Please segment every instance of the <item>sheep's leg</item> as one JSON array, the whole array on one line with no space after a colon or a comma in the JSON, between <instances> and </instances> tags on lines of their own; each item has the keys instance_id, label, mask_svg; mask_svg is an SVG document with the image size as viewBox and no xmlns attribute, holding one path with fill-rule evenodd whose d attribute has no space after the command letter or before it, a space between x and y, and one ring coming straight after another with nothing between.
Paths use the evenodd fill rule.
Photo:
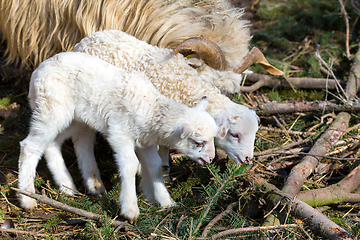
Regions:
<instances>
[{"instance_id":1,"label":"sheep's leg","mask_svg":"<svg viewBox=\"0 0 360 240\"><path fill-rule=\"evenodd\" d=\"M27 138L20 142L21 150L20 148L19 164L18 187L22 190L29 191L27 192L35 193L34 181L36 173L36 168L45 148L45 144L42 140L42 136L31 131ZM37 207L36 200L21 194L19 194L20 205L25 208L30 209Z\"/></svg>"},{"instance_id":2,"label":"sheep's leg","mask_svg":"<svg viewBox=\"0 0 360 240\"><path fill-rule=\"evenodd\" d=\"M140 162L139 168L140 166L141 170L139 171L140 177L141 175L140 182L140 187L145 197L149 202L153 202L155 201L154 190L154 186L153 181L150 175L146 165L144 166L143 167L144 158L148 157L152 157L146 154L148 153L146 148L136 148L136 154Z\"/></svg>"},{"instance_id":3,"label":"sheep's leg","mask_svg":"<svg viewBox=\"0 0 360 240\"><path fill-rule=\"evenodd\" d=\"M115 152L114 157L119 169L119 174L121 182L121 190L119 200L120 202L121 214L125 217L132 221L138 217L140 213L137 202L136 189L136 183L135 179L138 168L139 162L134 150L133 141L134 140L126 138L122 132L108 131L112 133L112 134L108 136L108 141Z\"/></svg>"},{"instance_id":4,"label":"sheep's leg","mask_svg":"<svg viewBox=\"0 0 360 240\"><path fill-rule=\"evenodd\" d=\"M54 141L58 134L60 129L65 129L71 121L65 121L68 119L61 119L61 116L57 119L53 116L45 116L45 118L40 114L38 114L32 124L28 137L19 143L21 147L19 161L19 168L18 185L20 189L34 193L35 192L34 181L36 172L36 168L39 161L41 157L48 145ZM24 195L20 194L19 197L21 206L30 209L36 207L36 202L35 200Z\"/></svg>"},{"instance_id":5,"label":"sheep's leg","mask_svg":"<svg viewBox=\"0 0 360 240\"><path fill-rule=\"evenodd\" d=\"M47 162L48 167L52 173L54 179L57 184L60 188L61 191L69 195L74 195L74 190L76 190L76 187L70 174L66 166L63 158L61 152L61 146L64 140L72 136L73 132L77 130L77 126L73 123L71 126L59 134L54 141L49 144L45 150L44 155Z\"/></svg>"},{"instance_id":6,"label":"sheep's leg","mask_svg":"<svg viewBox=\"0 0 360 240\"><path fill-rule=\"evenodd\" d=\"M163 175L165 183L166 182L170 182L170 162L171 160L169 154L169 148L165 146L161 146L160 144L158 151L158 153L162 161Z\"/></svg>"},{"instance_id":7,"label":"sheep's leg","mask_svg":"<svg viewBox=\"0 0 360 240\"><path fill-rule=\"evenodd\" d=\"M155 146L144 148L138 148L137 151L139 157L142 165L143 165L142 170L142 180L141 178L142 184L141 184L145 197L149 196L154 199L163 207L173 206L176 205L170 196L169 192L168 192L164 183L163 176L162 165L162 161L158 154L157 147ZM153 193L149 192L153 189Z\"/></svg>"},{"instance_id":8,"label":"sheep's leg","mask_svg":"<svg viewBox=\"0 0 360 240\"><path fill-rule=\"evenodd\" d=\"M96 134L96 131L84 124L79 124L76 132L73 136L73 141L78 161L79 167L81 171L85 184L88 190L92 194L99 195L105 192L105 188L103 183L101 179L100 172L97 166L96 160L94 154L94 146Z\"/></svg>"}]
</instances>

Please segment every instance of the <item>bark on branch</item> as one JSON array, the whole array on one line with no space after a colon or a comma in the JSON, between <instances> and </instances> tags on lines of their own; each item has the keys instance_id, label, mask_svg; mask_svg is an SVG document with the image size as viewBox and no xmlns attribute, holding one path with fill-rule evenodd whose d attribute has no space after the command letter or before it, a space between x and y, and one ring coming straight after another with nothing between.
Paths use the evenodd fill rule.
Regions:
<instances>
[{"instance_id":1,"label":"bark on branch","mask_svg":"<svg viewBox=\"0 0 360 240\"><path fill-rule=\"evenodd\" d=\"M293 214L301 219L316 232L318 232L324 237L328 239L355 239L352 235L338 225L333 222L317 210L313 208L309 205L300 200L295 198L295 199L288 195L279 191L276 187L254 173L250 171L248 177L250 181L254 183L257 188L262 189L268 192L270 191L280 193L285 196L293 200L290 201L291 211ZM274 206L281 198L278 196L270 196L269 198Z\"/></svg>"},{"instance_id":2,"label":"bark on branch","mask_svg":"<svg viewBox=\"0 0 360 240\"><path fill-rule=\"evenodd\" d=\"M268 87L272 88L279 87L290 87L290 84L284 79L276 78L272 76L254 73L246 75L246 81L253 84L249 86L240 86L240 93L249 93L257 90L262 87ZM336 89L336 80L332 79L320 78L309 78L305 77L301 78L291 77L287 79L294 87L304 89ZM341 80L340 84L345 86L345 82Z\"/></svg>"},{"instance_id":3,"label":"bark on branch","mask_svg":"<svg viewBox=\"0 0 360 240\"><path fill-rule=\"evenodd\" d=\"M283 103L279 103L273 102L262 104L257 107L251 108L259 115L263 116L267 115L280 114L300 112L314 112L331 111L340 112L344 111L345 112L360 111L360 103L356 102L346 105L340 105L333 102L327 101L316 101L314 102L303 102Z\"/></svg>"},{"instance_id":4,"label":"bark on branch","mask_svg":"<svg viewBox=\"0 0 360 240\"><path fill-rule=\"evenodd\" d=\"M346 129L347 129L350 118L350 114L342 112L337 115L337 117L326 132L318 139L308 154L319 155L325 155L338 140L343 134ZM311 174L318 164L320 160L318 157L310 156L305 156L301 162L292 169L282 190L284 192L294 197L298 194L302 185L309 175Z\"/></svg>"},{"instance_id":5,"label":"bark on branch","mask_svg":"<svg viewBox=\"0 0 360 240\"><path fill-rule=\"evenodd\" d=\"M360 43L359 45L359 49L355 56L354 57L353 61L353 65L349 73L349 78L348 82L346 86L346 92L350 100L355 99L356 97L357 92L360 90Z\"/></svg>"},{"instance_id":6,"label":"bark on branch","mask_svg":"<svg viewBox=\"0 0 360 240\"><path fill-rule=\"evenodd\" d=\"M328 187L300 192L297 196L297 198L303 201L312 206L319 206L331 204L336 204L344 202L360 202L360 194L350 193L353 191L360 185L360 166L358 166L350 172L346 177L339 182Z\"/></svg>"}]
</instances>

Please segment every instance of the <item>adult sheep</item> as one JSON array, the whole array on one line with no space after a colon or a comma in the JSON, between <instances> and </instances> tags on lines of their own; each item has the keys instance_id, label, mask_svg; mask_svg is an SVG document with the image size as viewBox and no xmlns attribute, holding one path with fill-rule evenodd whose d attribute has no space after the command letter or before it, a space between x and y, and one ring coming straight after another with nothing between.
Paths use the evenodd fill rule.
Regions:
<instances>
[{"instance_id":1,"label":"adult sheep","mask_svg":"<svg viewBox=\"0 0 360 240\"><path fill-rule=\"evenodd\" d=\"M226 65L224 65L223 71L232 71L240 66L248 50L250 38L249 21L241 19L244 13L243 9L233 8L227 0L213 0L207 1L185 0L91 0L86 1L76 0L51 1L41 0L0 0L0 30L7 43L6 53L9 61L19 62L25 67L31 66L35 67L41 62L59 52L72 50L75 44L85 37L99 30L114 29L121 30L151 44L164 48L175 48L187 38L196 37L203 37L216 43L224 53ZM230 89L225 92L231 92L236 90ZM237 81L241 81L240 74Z\"/></svg>"},{"instance_id":2,"label":"adult sheep","mask_svg":"<svg viewBox=\"0 0 360 240\"><path fill-rule=\"evenodd\" d=\"M196 107L190 108L165 97L156 90L144 73L132 71L125 71L89 54L74 52L67 52L58 54L42 63L32 74L29 93L30 105L33 111L31 126L29 134L25 140L21 141L21 151L19 159L19 189L34 192L34 178L38 161L44 152L49 167L59 185L63 187L75 188L62 158L60 148L62 141L66 138L72 136L82 172L89 171L89 178L99 178L95 160L86 158L85 150L81 146L80 141L89 141L83 133L98 131L104 134L113 150L121 182L120 202L122 215L131 220L136 219L139 214L135 186L135 176L140 161L142 165L142 178L144 193L146 197L159 202L161 206L171 206L175 204L167 191L162 178L161 160L157 153L157 144L172 147L185 154L195 161L202 164L211 162L215 155L214 138L217 132L217 127L213 118L205 110L209 101L205 96ZM35 200L20 194L20 202L23 207L31 209L36 206Z\"/></svg>"}]
</instances>

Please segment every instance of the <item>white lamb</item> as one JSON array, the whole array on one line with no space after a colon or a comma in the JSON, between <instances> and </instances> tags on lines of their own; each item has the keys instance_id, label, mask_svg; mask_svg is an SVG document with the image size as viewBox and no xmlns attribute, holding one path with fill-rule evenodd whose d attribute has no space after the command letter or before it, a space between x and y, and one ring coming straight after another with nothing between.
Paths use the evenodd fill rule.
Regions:
<instances>
[{"instance_id":1,"label":"white lamb","mask_svg":"<svg viewBox=\"0 0 360 240\"><path fill-rule=\"evenodd\" d=\"M150 45L143 41L141 41L132 36L117 30L107 30L95 33L85 38L79 43L75 47L74 51L80 51L95 55L104 60L116 66L129 70L134 70L144 72L159 91L166 96L173 99L177 102L192 106L199 101L205 94L209 99L209 105L207 110L215 120L219 128L219 132L215 140L215 144L226 152L231 158L239 163L247 163L251 164L253 156L253 152L255 137L258 127L258 118L255 112L244 106L235 103L225 96L221 94L219 90L207 83L222 76L220 71L209 68L201 74L189 65L187 60L182 54L175 54L173 50ZM159 153L165 165L168 160L168 149L160 148Z\"/></svg>"},{"instance_id":2,"label":"white lamb","mask_svg":"<svg viewBox=\"0 0 360 240\"><path fill-rule=\"evenodd\" d=\"M200 101L198 105L192 108L187 107L163 96L154 87L144 73L122 70L96 57L84 53L69 52L59 54L43 62L34 72L31 78L29 94L30 102L33 113L30 132L26 139L21 142L21 151L19 161L19 189L34 192L34 178L38 161L44 152L50 169L58 185L71 188L75 187L63 161L60 150L61 143L64 139L72 136L79 161L80 169L87 172L89 178L93 179L94 188L103 187L93 154L83 147L93 145L92 137L96 130L104 134L115 153L115 159L118 166L121 182L120 205L122 215L131 220L136 219L139 214L135 186L135 176L140 161L142 165L142 181L145 186L144 193L148 198L152 198L159 202L161 206L170 206L174 204L164 184L162 177L161 160L157 153L157 145L162 145L174 148L200 163L211 162L215 154L213 139L218 131L215 121L205 110L208 104L207 97ZM30 209L36 206L36 201L21 194L20 201L22 206Z\"/></svg>"}]
</instances>

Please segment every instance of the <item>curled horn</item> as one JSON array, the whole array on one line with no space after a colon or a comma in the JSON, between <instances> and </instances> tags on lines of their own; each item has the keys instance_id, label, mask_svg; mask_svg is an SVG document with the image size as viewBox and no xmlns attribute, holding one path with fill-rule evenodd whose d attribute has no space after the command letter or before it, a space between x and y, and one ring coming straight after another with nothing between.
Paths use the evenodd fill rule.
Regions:
<instances>
[{"instance_id":1,"label":"curled horn","mask_svg":"<svg viewBox=\"0 0 360 240\"><path fill-rule=\"evenodd\" d=\"M192 53L197 53L200 57L206 64L212 68L217 70L224 71L226 66L225 55L217 44L207 39L200 37L193 37L185 40L174 50L175 54L180 53L186 56Z\"/></svg>"},{"instance_id":2,"label":"curled horn","mask_svg":"<svg viewBox=\"0 0 360 240\"><path fill-rule=\"evenodd\" d=\"M249 53L244 57L243 62L241 66L234 70L235 73L241 73L243 72L254 63L260 63L265 70L271 74L276 75L284 75L284 72L271 65L266 59L262 52L256 47L253 47Z\"/></svg>"}]
</instances>

